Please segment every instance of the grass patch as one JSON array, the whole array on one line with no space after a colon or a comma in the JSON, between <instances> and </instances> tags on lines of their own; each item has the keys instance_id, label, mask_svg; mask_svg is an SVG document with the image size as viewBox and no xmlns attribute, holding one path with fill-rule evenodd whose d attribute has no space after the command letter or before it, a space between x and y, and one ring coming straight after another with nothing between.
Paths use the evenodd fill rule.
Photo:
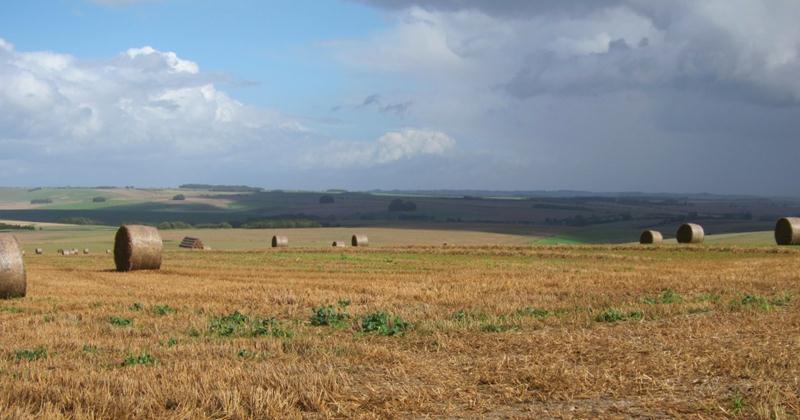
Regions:
<instances>
[{"instance_id":1,"label":"grass patch","mask_svg":"<svg viewBox=\"0 0 800 420\"><path fill-rule=\"evenodd\" d=\"M486 321L490 318L484 312L469 312L462 309L451 314L450 318L456 321L463 322L471 320Z\"/></svg>"},{"instance_id":2,"label":"grass patch","mask_svg":"<svg viewBox=\"0 0 800 420\"><path fill-rule=\"evenodd\" d=\"M93 345L88 345L88 344L83 346L82 351L85 353L94 354L98 352L98 347Z\"/></svg>"},{"instance_id":3,"label":"grass patch","mask_svg":"<svg viewBox=\"0 0 800 420\"><path fill-rule=\"evenodd\" d=\"M249 336L254 337L267 336L288 338L293 336L292 331L282 326L280 322L275 318L269 317L250 317L241 313L237 310L227 315L217 316L211 318L208 329L209 334L222 337L241 336Z\"/></svg>"},{"instance_id":4,"label":"grass patch","mask_svg":"<svg viewBox=\"0 0 800 420\"><path fill-rule=\"evenodd\" d=\"M746 403L744 396L738 391L731 397L731 406L733 414L738 415L744 410Z\"/></svg>"},{"instance_id":5,"label":"grass patch","mask_svg":"<svg viewBox=\"0 0 800 420\"><path fill-rule=\"evenodd\" d=\"M313 308L310 322L312 326L324 326L341 327L345 326L350 317L348 313L342 310L347 307L342 305L342 301L341 300L337 308L331 305ZM349 300L347 304L349 306Z\"/></svg>"},{"instance_id":6,"label":"grass patch","mask_svg":"<svg viewBox=\"0 0 800 420\"><path fill-rule=\"evenodd\" d=\"M129 326L132 324L132 320L133 319L116 316L111 316L109 319L109 323L116 326Z\"/></svg>"},{"instance_id":7,"label":"grass patch","mask_svg":"<svg viewBox=\"0 0 800 420\"><path fill-rule=\"evenodd\" d=\"M643 302L648 305L661 304L678 304L684 301L683 297L679 294L671 289L666 289L658 295L654 297L648 297L644 298Z\"/></svg>"},{"instance_id":8,"label":"grass patch","mask_svg":"<svg viewBox=\"0 0 800 420\"><path fill-rule=\"evenodd\" d=\"M549 317L553 315L550 311L542 309L530 307L526 307L516 311L516 315L523 317L530 317L538 319L544 319Z\"/></svg>"},{"instance_id":9,"label":"grass patch","mask_svg":"<svg viewBox=\"0 0 800 420\"><path fill-rule=\"evenodd\" d=\"M129 310L132 311L137 312L142 310L143 309L143 305L142 304L137 302L138 303L134 303L129 306Z\"/></svg>"},{"instance_id":10,"label":"grass patch","mask_svg":"<svg viewBox=\"0 0 800 420\"><path fill-rule=\"evenodd\" d=\"M638 311L623 312L614 308L610 308L595 316L595 322L613 323L621 321L632 320L639 320L643 319L644 315L642 312Z\"/></svg>"},{"instance_id":11,"label":"grass patch","mask_svg":"<svg viewBox=\"0 0 800 420\"><path fill-rule=\"evenodd\" d=\"M407 322L397 315L393 317L383 311L378 311L364 316L361 321L361 328L364 333L376 333L380 335L387 336L401 335L411 328L411 324Z\"/></svg>"},{"instance_id":12,"label":"grass patch","mask_svg":"<svg viewBox=\"0 0 800 420\"><path fill-rule=\"evenodd\" d=\"M696 295L694 301L697 302L701 303L708 302L715 303L719 302L720 298L721 297L717 294L711 293L703 293Z\"/></svg>"},{"instance_id":13,"label":"grass patch","mask_svg":"<svg viewBox=\"0 0 800 420\"><path fill-rule=\"evenodd\" d=\"M155 315L162 316L177 312L176 311L176 310L168 305L164 304L159 304L161 305L155 305L152 310L152 311Z\"/></svg>"},{"instance_id":14,"label":"grass patch","mask_svg":"<svg viewBox=\"0 0 800 420\"><path fill-rule=\"evenodd\" d=\"M19 307L13 306L9 306L5 307L0 307L0 311L4 312L13 313L20 313L24 312L24 309Z\"/></svg>"},{"instance_id":15,"label":"grass patch","mask_svg":"<svg viewBox=\"0 0 800 420\"><path fill-rule=\"evenodd\" d=\"M18 361L22 360L33 361L48 357L46 348L42 347L38 347L31 349L22 349L15 351L15 359Z\"/></svg>"},{"instance_id":16,"label":"grass patch","mask_svg":"<svg viewBox=\"0 0 800 420\"><path fill-rule=\"evenodd\" d=\"M486 323L481 327L481 331L495 333L500 333L518 329L514 325L490 323Z\"/></svg>"},{"instance_id":17,"label":"grass patch","mask_svg":"<svg viewBox=\"0 0 800 420\"><path fill-rule=\"evenodd\" d=\"M144 352L139 355L131 355L125 358L121 364L124 367L139 365L151 365L155 364L156 360L153 356L146 352Z\"/></svg>"}]
</instances>

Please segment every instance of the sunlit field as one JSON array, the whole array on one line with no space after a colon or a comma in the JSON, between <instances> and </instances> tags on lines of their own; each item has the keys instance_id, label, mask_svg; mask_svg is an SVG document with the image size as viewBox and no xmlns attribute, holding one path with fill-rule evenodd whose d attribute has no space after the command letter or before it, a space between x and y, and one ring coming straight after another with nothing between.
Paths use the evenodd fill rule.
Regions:
<instances>
[{"instance_id":1,"label":"sunlit field","mask_svg":"<svg viewBox=\"0 0 800 420\"><path fill-rule=\"evenodd\" d=\"M240 250L182 251L168 245L161 271L116 273L111 256L97 253L68 257L27 253L28 297L0 302L0 411L10 417L170 417L179 418L452 416L456 417L733 416L783 418L800 415L800 316L797 305L800 251L792 248L717 246L491 246L429 245L334 249L320 246L271 250L264 244ZM26 250L38 244L21 234Z\"/></svg>"}]
</instances>

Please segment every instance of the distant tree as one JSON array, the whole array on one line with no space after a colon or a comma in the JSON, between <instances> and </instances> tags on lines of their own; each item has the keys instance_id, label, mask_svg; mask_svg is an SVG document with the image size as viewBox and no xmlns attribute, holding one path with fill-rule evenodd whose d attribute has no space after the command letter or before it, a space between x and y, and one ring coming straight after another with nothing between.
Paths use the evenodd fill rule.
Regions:
<instances>
[{"instance_id":1,"label":"distant tree","mask_svg":"<svg viewBox=\"0 0 800 420\"><path fill-rule=\"evenodd\" d=\"M335 198L329 195L324 195L319 198L319 203L322 204L330 204L335 202Z\"/></svg>"},{"instance_id":2,"label":"distant tree","mask_svg":"<svg viewBox=\"0 0 800 420\"><path fill-rule=\"evenodd\" d=\"M101 203L106 202L106 198L101 196L96 196L98 197L94 197L93 200L94 203Z\"/></svg>"},{"instance_id":3,"label":"distant tree","mask_svg":"<svg viewBox=\"0 0 800 420\"><path fill-rule=\"evenodd\" d=\"M406 212L415 211L417 208L416 204L411 201L405 201L401 199L394 199L389 203L388 210L391 212Z\"/></svg>"},{"instance_id":4,"label":"distant tree","mask_svg":"<svg viewBox=\"0 0 800 420\"><path fill-rule=\"evenodd\" d=\"M181 194L176 194L178 195L173 196L172 200L179 201L185 200L186 199L185 195Z\"/></svg>"},{"instance_id":5,"label":"distant tree","mask_svg":"<svg viewBox=\"0 0 800 420\"><path fill-rule=\"evenodd\" d=\"M67 224L82 225L102 225L103 222L95 220L85 217L68 217L60 220L61 223Z\"/></svg>"},{"instance_id":6,"label":"distant tree","mask_svg":"<svg viewBox=\"0 0 800 420\"><path fill-rule=\"evenodd\" d=\"M49 204L53 202L51 199L47 198L41 198L39 199L34 199L30 200L30 203L33 204Z\"/></svg>"}]
</instances>

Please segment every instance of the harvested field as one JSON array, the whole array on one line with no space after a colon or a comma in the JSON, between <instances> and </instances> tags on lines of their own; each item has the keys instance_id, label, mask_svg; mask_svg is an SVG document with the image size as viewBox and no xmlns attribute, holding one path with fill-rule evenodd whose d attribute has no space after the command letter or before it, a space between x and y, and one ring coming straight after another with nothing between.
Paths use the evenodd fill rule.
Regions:
<instances>
[{"instance_id":1,"label":"harvested field","mask_svg":"<svg viewBox=\"0 0 800 420\"><path fill-rule=\"evenodd\" d=\"M800 415L797 379L800 375L800 314L795 298L800 288L795 267L800 251L794 248L753 248L667 245L648 249L639 246L519 247L406 247L185 252L168 249L160 272L116 273L111 255L59 258L55 255L27 256L28 297L0 303L0 410L10 416L139 417L232 417L421 416L492 417L700 416L791 417Z\"/></svg>"}]
</instances>

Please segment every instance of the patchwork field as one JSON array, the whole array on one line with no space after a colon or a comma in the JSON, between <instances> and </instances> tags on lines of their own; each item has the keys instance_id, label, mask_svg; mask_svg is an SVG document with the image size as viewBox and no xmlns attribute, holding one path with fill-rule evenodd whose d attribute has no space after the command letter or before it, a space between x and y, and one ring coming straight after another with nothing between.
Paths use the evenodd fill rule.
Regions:
<instances>
[{"instance_id":1,"label":"patchwork field","mask_svg":"<svg viewBox=\"0 0 800 420\"><path fill-rule=\"evenodd\" d=\"M167 247L161 271L116 273L109 255L67 257L27 255L28 298L0 302L0 412L11 417L197 418L296 417L564 417L629 416L786 418L800 416L800 313L797 306L799 249L774 247L506 246L442 246L438 245L334 250L327 248L186 252Z\"/></svg>"},{"instance_id":2,"label":"patchwork field","mask_svg":"<svg viewBox=\"0 0 800 420\"><path fill-rule=\"evenodd\" d=\"M367 234L373 247L417 245L520 245L530 244L541 239L540 237L515 234L508 234L474 231L462 231L427 229L372 228L298 228L294 229L188 229L160 231L166 249L177 249L179 243L186 236L198 237L208 246L215 250L240 250L264 248L269 246L272 236L276 234L289 236L291 247L329 247L334 240L341 240L349 243L351 236L355 233ZM28 253L40 246L46 253L52 253L61 248L89 249L93 252L103 252L107 249L112 249L116 227L96 226L47 225L42 230L13 232Z\"/></svg>"}]
</instances>

